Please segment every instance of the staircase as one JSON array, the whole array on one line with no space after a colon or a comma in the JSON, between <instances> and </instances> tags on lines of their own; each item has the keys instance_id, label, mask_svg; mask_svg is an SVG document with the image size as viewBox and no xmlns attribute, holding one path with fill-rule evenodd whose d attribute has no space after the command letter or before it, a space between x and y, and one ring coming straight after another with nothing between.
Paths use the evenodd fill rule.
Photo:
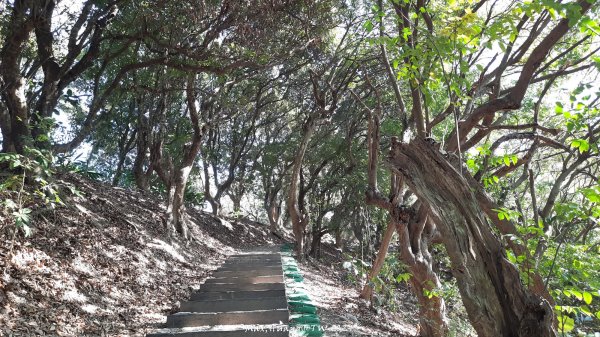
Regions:
<instances>
[{"instance_id":1,"label":"staircase","mask_svg":"<svg viewBox=\"0 0 600 337\"><path fill-rule=\"evenodd\" d=\"M289 336L288 329L289 314L287 304L280 254L273 247L230 256L221 267L214 272L212 278L206 280L198 292L192 294L190 300L181 303L180 312L167 316L166 328L147 335L147 337L204 337L208 336L219 337L268 337Z\"/></svg>"}]
</instances>

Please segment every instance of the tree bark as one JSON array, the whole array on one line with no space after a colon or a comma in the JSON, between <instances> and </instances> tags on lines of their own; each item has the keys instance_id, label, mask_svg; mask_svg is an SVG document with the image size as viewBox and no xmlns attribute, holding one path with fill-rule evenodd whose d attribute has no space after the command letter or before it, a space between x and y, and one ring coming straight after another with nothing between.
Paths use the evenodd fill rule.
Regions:
<instances>
[{"instance_id":1,"label":"tree bark","mask_svg":"<svg viewBox=\"0 0 600 337\"><path fill-rule=\"evenodd\" d=\"M191 169L193 165L186 165L176 170L172 184L169 187L169 191L167 203L167 221L170 227L175 229L184 239L188 239L188 229L187 222L184 199L185 194L185 190Z\"/></svg>"},{"instance_id":2,"label":"tree bark","mask_svg":"<svg viewBox=\"0 0 600 337\"><path fill-rule=\"evenodd\" d=\"M200 119L198 111L196 107L195 80L195 75L189 75L187 83L186 96L189 115L193 130L193 134L191 142L184 150L182 162L175 173L174 181L175 187L173 200L170 202L171 212L167 211L171 225L185 238L187 238L187 222L185 216L185 209L184 198L186 185L195 160L200 150L201 145L205 128L200 125Z\"/></svg>"},{"instance_id":3,"label":"tree bark","mask_svg":"<svg viewBox=\"0 0 600 337\"><path fill-rule=\"evenodd\" d=\"M301 143L295 154L292 170L291 181L288 193L287 204L292 226L293 233L296 240L296 252L299 259L302 259L304 254L304 233L309 222L309 216L301 211L298 201L299 183L303 160L311 138L316 127L316 123L317 119L310 115L303 128L303 135Z\"/></svg>"},{"instance_id":4,"label":"tree bark","mask_svg":"<svg viewBox=\"0 0 600 337\"><path fill-rule=\"evenodd\" d=\"M381 103L378 98L377 110L373 111L363 104L368 116L368 148L369 154L368 177L368 187L366 191L366 203L388 211L390 223L368 278L370 280L378 274L384 262L391 237L394 229L398 231L400 242L400 258L409 268L412 275L410 282L413 292L419 301L421 334L427 337L441 337L447 335L448 329L444 300L435 291L441 286L440 282L432 267L432 258L428 250L428 243L432 241L435 234L434 226L428 221L426 209L419 202L414 205L420 207L416 210L403 205L403 189L404 181L403 176L395 172L391 172L390 191L388 198L384 197L378 189L377 170L379 159ZM360 295L364 298L371 298L372 289L368 283ZM392 143L397 142L397 138L392 136ZM353 94L357 99L359 95Z\"/></svg>"},{"instance_id":5,"label":"tree bark","mask_svg":"<svg viewBox=\"0 0 600 337\"><path fill-rule=\"evenodd\" d=\"M1 85L0 90L9 116L8 120L9 124L3 126L2 130L3 134L3 151L13 151L22 154L24 153L24 149L28 144L32 143L29 125L29 116L25 92L25 81L20 72L20 56L23 51L27 40L34 27L33 21L27 13L27 4L21 1L16 1L12 9L12 14L8 26L7 33L3 47L0 53L0 69Z\"/></svg>"},{"instance_id":6,"label":"tree bark","mask_svg":"<svg viewBox=\"0 0 600 337\"><path fill-rule=\"evenodd\" d=\"M335 247L343 251L344 247L343 234L342 227L340 226L336 229L335 234Z\"/></svg>"},{"instance_id":7,"label":"tree bark","mask_svg":"<svg viewBox=\"0 0 600 337\"><path fill-rule=\"evenodd\" d=\"M118 161L113 178L112 183L113 186L117 186L121 179L125 162L129 153L133 148L133 144L136 137L137 131L134 129L131 135L129 135L130 128L128 124L121 137L118 144L119 151L118 156Z\"/></svg>"},{"instance_id":8,"label":"tree bark","mask_svg":"<svg viewBox=\"0 0 600 337\"><path fill-rule=\"evenodd\" d=\"M407 213L404 209L398 219L408 218L408 221L401 221L396 228L399 235L399 245L401 260L407 264L411 273L410 284L419 303L420 332L422 336L443 337L448 335L448 326L447 319L445 314L446 310L444 301L439 291L441 283L437 275L433 270L433 259L429 251L429 244L435 233L435 228L428 218L428 210L420 203L416 203L421 205L417 211L411 208Z\"/></svg>"},{"instance_id":9,"label":"tree bark","mask_svg":"<svg viewBox=\"0 0 600 337\"><path fill-rule=\"evenodd\" d=\"M373 289L371 285L372 281L379 273L385 261L387 254L393 235L396 230L396 224L391 222L388 225L384 233L383 238L372 267L370 271L367 278L367 282L361 291L360 298L370 300L372 299Z\"/></svg>"},{"instance_id":10,"label":"tree bark","mask_svg":"<svg viewBox=\"0 0 600 337\"><path fill-rule=\"evenodd\" d=\"M23 154L26 146L50 149L51 141L49 134L52 128L46 120L51 117L63 90L82 74L86 70L93 66L99 54L105 28L116 13L116 6L99 6L92 12L93 1L86 1L82 6L81 11L70 31L66 57L62 60L63 64L59 65L53 53L55 27L52 26L56 1L52 0L40 1L24 1L20 0L6 6L11 8L6 37L0 55L0 90L10 118L10 128L4 121L1 129L3 138L3 151L9 151ZM35 32L36 63L32 73L25 76L33 78L39 65L43 72L41 88L30 97L25 97L25 79L21 68L25 46L32 32ZM87 24L88 33L80 34L84 24ZM90 108L90 114L95 114L98 110ZM79 143L84 140L82 136Z\"/></svg>"},{"instance_id":11,"label":"tree bark","mask_svg":"<svg viewBox=\"0 0 600 337\"><path fill-rule=\"evenodd\" d=\"M270 200L267 209L269 224L270 232L272 233L276 233L279 231L280 223L281 205L275 200Z\"/></svg>"},{"instance_id":12,"label":"tree bark","mask_svg":"<svg viewBox=\"0 0 600 337\"><path fill-rule=\"evenodd\" d=\"M137 121L135 142L136 152L136 156L133 165L133 173L135 181L137 187L143 191L148 191L150 186L149 180L154 170L152 157L150 153L152 141L151 140L151 118L146 117L145 114L147 111L152 115L150 116L163 114L164 108L164 97L159 98L156 110L150 111L144 106L140 104L144 97L136 98L137 114ZM147 168L145 169L145 164L147 164Z\"/></svg>"},{"instance_id":13,"label":"tree bark","mask_svg":"<svg viewBox=\"0 0 600 337\"><path fill-rule=\"evenodd\" d=\"M393 169L404 176L408 185L421 201L426 202L430 208L430 215L437 226L451 261L453 274L457 280L462 299L472 324L480 337L555 336L553 311L547 300L530 290L522 284L518 268L506 259L505 248L499 238L495 236L489 221L477 197L478 191L473 191L473 186L436 150L423 139L417 138L409 144L394 142L388 160Z\"/></svg>"},{"instance_id":14,"label":"tree bark","mask_svg":"<svg viewBox=\"0 0 600 337\"><path fill-rule=\"evenodd\" d=\"M196 107L195 80L195 75L188 76L186 92L187 106L193 130L192 141L184 146L181 163L175 166L170 158L166 159L162 157L162 140L154 145L152 157L152 166L165 185L168 191L167 206L167 228L174 229L186 239L188 238L188 227L184 199L187 182L195 160L199 152L206 127L201 125L198 111Z\"/></svg>"},{"instance_id":15,"label":"tree bark","mask_svg":"<svg viewBox=\"0 0 600 337\"><path fill-rule=\"evenodd\" d=\"M15 152L14 145L7 137L10 137L11 133L10 126L10 116L7 110L2 102L0 102L0 131L3 139L2 142L2 147L1 151L5 153L10 152ZM0 84L1 86L1 81Z\"/></svg>"},{"instance_id":16,"label":"tree bark","mask_svg":"<svg viewBox=\"0 0 600 337\"><path fill-rule=\"evenodd\" d=\"M243 196L243 194L240 194L236 195L230 194L229 196L232 202L233 206L233 212L239 214L240 211L241 213L241 200Z\"/></svg>"}]
</instances>

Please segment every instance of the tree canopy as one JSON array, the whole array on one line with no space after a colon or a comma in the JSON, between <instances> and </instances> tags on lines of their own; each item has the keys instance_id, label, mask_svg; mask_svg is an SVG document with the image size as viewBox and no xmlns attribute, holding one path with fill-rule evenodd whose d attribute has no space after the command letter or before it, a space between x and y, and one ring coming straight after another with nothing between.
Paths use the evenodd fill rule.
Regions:
<instances>
[{"instance_id":1,"label":"tree canopy","mask_svg":"<svg viewBox=\"0 0 600 337\"><path fill-rule=\"evenodd\" d=\"M187 207L205 207L215 213L253 216L269 224L272 233L293 232L298 257L319 256L322 244L334 244L356 262L365 251L362 297L371 300L374 292L407 281L419 303L421 335L444 336L454 333L448 318L448 298L459 298L473 330L480 336L555 336L600 326L600 147L600 42L599 7L596 0L562 1L421 0L199 1L62 0L15 0L0 4L0 110L2 190L26 185L38 190L38 202L56 203L60 194L51 184L51 172L66 163L114 185L150 191L165 198L166 227L188 238ZM14 230L30 234L29 219L21 214L31 206L3 203L14 215ZM392 258L404 267L389 278L389 245L396 247Z\"/></svg>"}]
</instances>

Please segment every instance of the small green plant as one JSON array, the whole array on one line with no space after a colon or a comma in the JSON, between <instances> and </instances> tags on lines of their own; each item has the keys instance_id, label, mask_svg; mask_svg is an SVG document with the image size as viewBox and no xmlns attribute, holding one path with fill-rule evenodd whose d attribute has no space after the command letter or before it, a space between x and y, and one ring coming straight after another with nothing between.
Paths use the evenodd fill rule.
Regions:
<instances>
[{"instance_id":1,"label":"small green plant","mask_svg":"<svg viewBox=\"0 0 600 337\"><path fill-rule=\"evenodd\" d=\"M49 152L26 147L24 155L13 153L0 153L0 166L5 168L4 176L7 177L0 184L0 193L5 197L1 204L1 211L15 227L12 237L13 245L17 233L21 230L26 238L32 234L31 221L34 205L51 205L63 203L58 194L57 185L51 182L53 172L51 168L52 157Z\"/></svg>"},{"instance_id":2,"label":"small green plant","mask_svg":"<svg viewBox=\"0 0 600 337\"><path fill-rule=\"evenodd\" d=\"M71 156L59 155L56 156L54 164L59 172L68 173L72 173L79 174L91 179L99 181L103 178L103 174L95 170L89 168L85 162L78 160L79 156L72 159Z\"/></svg>"},{"instance_id":3,"label":"small green plant","mask_svg":"<svg viewBox=\"0 0 600 337\"><path fill-rule=\"evenodd\" d=\"M351 283L356 284L360 284L366 277L369 271L370 265L363 260L352 257L351 255L345 254L345 262L341 265L347 272L346 277Z\"/></svg>"},{"instance_id":4,"label":"small green plant","mask_svg":"<svg viewBox=\"0 0 600 337\"><path fill-rule=\"evenodd\" d=\"M402 283L407 283L410 279L412 275L408 272L408 268L404 263L399 260L398 256L394 254L391 254L387 256L379 274L373 279L373 288L375 292L381 295L380 299L381 305L386 307L393 312L398 310L397 292L396 290L398 285Z\"/></svg>"},{"instance_id":5,"label":"small green plant","mask_svg":"<svg viewBox=\"0 0 600 337\"><path fill-rule=\"evenodd\" d=\"M185 200L189 203L193 205L201 206L203 205L205 200L204 195L205 194L201 192L197 189L189 185L188 185L185 190ZM236 217L240 215L242 214L238 214Z\"/></svg>"},{"instance_id":6,"label":"small green plant","mask_svg":"<svg viewBox=\"0 0 600 337\"><path fill-rule=\"evenodd\" d=\"M31 234L31 230L29 226L31 209L23 206L23 188L25 184L25 176L23 173L21 187L17 193L17 203L11 199L7 199L2 202L3 209L8 215L12 217L17 230L22 230L27 238ZM9 179L12 181L13 179ZM16 234L16 230L14 233ZM14 240L14 234L13 237Z\"/></svg>"}]
</instances>

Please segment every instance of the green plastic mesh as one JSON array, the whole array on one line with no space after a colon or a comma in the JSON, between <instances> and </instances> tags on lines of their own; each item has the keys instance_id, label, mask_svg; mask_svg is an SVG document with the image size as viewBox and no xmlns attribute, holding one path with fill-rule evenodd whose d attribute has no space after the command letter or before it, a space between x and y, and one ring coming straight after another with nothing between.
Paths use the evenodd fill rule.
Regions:
<instances>
[{"instance_id":1,"label":"green plastic mesh","mask_svg":"<svg viewBox=\"0 0 600 337\"><path fill-rule=\"evenodd\" d=\"M290 329L295 335L313 337L320 337L324 335L317 312L317 309L304 289L304 279L297 265L296 261L293 257L293 244L284 244L281 248L282 261L286 287L286 291L288 302L288 306L290 313L290 321L289 325Z\"/></svg>"}]
</instances>

